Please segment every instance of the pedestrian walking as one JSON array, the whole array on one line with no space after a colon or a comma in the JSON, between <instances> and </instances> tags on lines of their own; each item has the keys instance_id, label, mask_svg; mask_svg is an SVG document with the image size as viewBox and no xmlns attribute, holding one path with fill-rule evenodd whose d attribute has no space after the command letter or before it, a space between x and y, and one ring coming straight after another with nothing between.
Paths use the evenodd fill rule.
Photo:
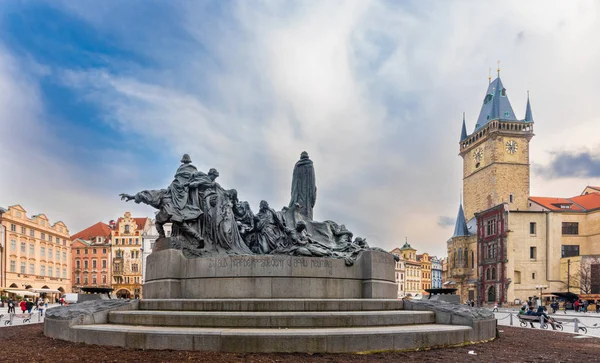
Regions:
<instances>
[{"instance_id":1,"label":"pedestrian walking","mask_svg":"<svg viewBox=\"0 0 600 363\"><path fill-rule=\"evenodd\" d=\"M24 298L20 303L20 307L22 311L22 313L26 313L25 312L27 309L27 303Z\"/></svg>"},{"instance_id":2,"label":"pedestrian walking","mask_svg":"<svg viewBox=\"0 0 600 363\"><path fill-rule=\"evenodd\" d=\"M38 301L38 308L40 316L43 317L44 315L44 311L46 303L40 298Z\"/></svg>"},{"instance_id":3,"label":"pedestrian walking","mask_svg":"<svg viewBox=\"0 0 600 363\"><path fill-rule=\"evenodd\" d=\"M62 307L64 304L64 297L61 297L59 300L59 303Z\"/></svg>"},{"instance_id":4,"label":"pedestrian walking","mask_svg":"<svg viewBox=\"0 0 600 363\"><path fill-rule=\"evenodd\" d=\"M46 297L43 302L44 302L45 309L46 308L47 308L49 303L49 299Z\"/></svg>"},{"instance_id":5,"label":"pedestrian walking","mask_svg":"<svg viewBox=\"0 0 600 363\"><path fill-rule=\"evenodd\" d=\"M32 313L31 312L35 304L30 300L27 300L26 304L26 308L28 312L28 313Z\"/></svg>"},{"instance_id":6,"label":"pedestrian walking","mask_svg":"<svg viewBox=\"0 0 600 363\"><path fill-rule=\"evenodd\" d=\"M9 314L12 313L14 314L15 312L15 302L12 298L8 300L8 312Z\"/></svg>"},{"instance_id":7,"label":"pedestrian walking","mask_svg":"<svg viewBox=\"0 0 600 363\"><path fill-rule=\"evenodd\" d=\"M493 310L493 312L498 312L498 302L495 302Z\"/></svg>"},{"instance_id":8,"label":"pedestrian walking","mask_svg":"<svg viewBox=\"0 0 600 363\"><path fill-rule=\"evenodd\" d=\"M583 312L586 313L587 313L587 311L589 303L587 299L585 300L583 300Z\"/></svg>"}]
</instances>

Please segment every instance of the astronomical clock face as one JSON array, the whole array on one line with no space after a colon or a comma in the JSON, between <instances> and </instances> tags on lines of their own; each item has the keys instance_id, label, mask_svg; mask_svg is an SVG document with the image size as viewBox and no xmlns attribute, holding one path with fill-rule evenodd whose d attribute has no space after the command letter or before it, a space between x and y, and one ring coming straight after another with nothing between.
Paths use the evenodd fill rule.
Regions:
<instances>
[{"instance_id":1,"label":"astronomical clock face","mask_svg":"<svg viewBox=\"0 0 600 363\"><path fill-rule=\"evenodd\" d=\"M506 142L506 151L511 154L513 154L517 152L518 146L517 142L513 140L510 140Z\"/></svg>"},{"instance_id":2,"label":"astronomical clock face","mask_svg":"<svg viewBox=\"0 0 600 363\"><path fill-rule=\"evenodd\" d=\"M481 148L479 148L473 151L473 157L475 161L475 162L480 163L483 158L483 149Z\"/></svg>"}]
</instances>

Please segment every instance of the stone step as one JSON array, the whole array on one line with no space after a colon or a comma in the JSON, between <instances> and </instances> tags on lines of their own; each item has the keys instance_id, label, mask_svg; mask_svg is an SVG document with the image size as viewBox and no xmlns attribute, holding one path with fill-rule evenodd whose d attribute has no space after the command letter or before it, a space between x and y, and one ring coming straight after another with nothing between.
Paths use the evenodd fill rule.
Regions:
<instances>
[{"instance_id":1,"label":"stone step","mask_svg":"<svg viewBox=\"0 0 600 363\"><path fill-rule=\"evenodd\" d=\"M429 311L416 311L390 310L388 311L315 311L293 312L267 312L191 311L113 311L109 313L109 323L115 324L184 327L226 327L249 328L290 328L353 327L403 325L435 323L434 313Z\"/></svg>"},{"instance_id":2,"label":"stone step","mask_svg":"<svg viewBox=\"0 0 600 363\"><path fill-rule=\"evenodd\" d=\"M472 328L467 326L432 324L377 327L294 329L243 329L221 328L159 327L106 324L73 326L72 335L73 341L91 344L108 345L139 349L201 350L245 353L250 352L286 352L329 353L360 352L390 350L402 350L422 348L429 348L461 344L468 340Z\"/></svg>"},{"instance_id":3,"label":"stone step","mask_svg":"<svg viewBox=\"0 0 600 363\"><path fill-rule=\"evenodd\" d=\"M144 299L140 301L139 310L148 310L181 311L267 311L271 312L278 311L368 311L399 310L403 310L403 301L396 299Z\"/></svg>"}]
</instances>

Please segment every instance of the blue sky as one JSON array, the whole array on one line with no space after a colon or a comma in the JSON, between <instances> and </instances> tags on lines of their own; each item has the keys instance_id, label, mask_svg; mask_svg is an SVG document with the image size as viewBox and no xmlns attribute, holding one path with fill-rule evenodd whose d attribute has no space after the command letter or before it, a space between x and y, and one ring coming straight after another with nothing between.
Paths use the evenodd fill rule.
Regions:
<instances>
[{"instance_id":1,"label":"blue sky","mask_svg":"<svg viewBox=\"0 0 600 363\"><path fill-rule=\"evenodd\" d=\"M261 198L278 208L288 203L292 167L304 149L315 162L319 194L314 217L339 221L374 245L391 249L408 239L417 249L443 255L456 213L461 185L461 161L457 155L462 113L466 112L468 130L473 129L487 85L488 70L501 60L501 75L517 117L524 117L527 89L530 93L537 133L531 144L532 195L567 196L577 195L586 184L600 184L599 140L592 131L599 122L593 106L600 95L596 83L600 53L600 5L593 1L358 1L0 1L0 168L12 176L0 178L0 206L20 204L31 214L45 212L51 220L63 220L73 233L98 221L113 219L127 211L141 216L154 214L150 207L122 203L117 194L167 186L184 152L189 153L198 169L218 168L222 185L235 189L256 209Z\"/></svg>"}]
</instances>

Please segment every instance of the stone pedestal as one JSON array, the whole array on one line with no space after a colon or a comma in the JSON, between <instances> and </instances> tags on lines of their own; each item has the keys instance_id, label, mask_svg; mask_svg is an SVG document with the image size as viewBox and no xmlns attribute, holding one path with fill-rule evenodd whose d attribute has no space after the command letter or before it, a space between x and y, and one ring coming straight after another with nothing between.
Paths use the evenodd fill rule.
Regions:
<instances>
[{"instance_id":1,"label":"stone pedestal","mask_svg":"<svg viewBox=\"0 0 600 363\"><path fill-rule=\"evenodd\" d=\"M227 256L196 258L185 258L180 250L172 249L163 249L152 253L147 260L146 282L143 288L144 299L173 299L256 298L303 298L336 299L361 298L396 298L397 290L394 273L394 261L392 255L376 251L366 251L361 254L353 266L346 266L343 259L300 257L279 255Z\"/></svg>"}]
</instances>

